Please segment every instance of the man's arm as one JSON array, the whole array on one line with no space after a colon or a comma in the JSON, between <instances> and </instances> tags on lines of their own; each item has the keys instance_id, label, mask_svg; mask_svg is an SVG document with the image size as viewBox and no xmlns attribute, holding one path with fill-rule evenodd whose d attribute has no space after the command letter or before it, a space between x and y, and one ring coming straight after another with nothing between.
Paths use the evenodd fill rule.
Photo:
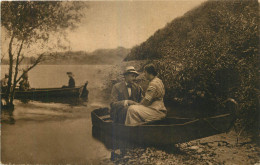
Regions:
<instances>
[{"instance_id":1,"label":"man's arm","mask_svg":"<svg viewBox=\"0 0 260 165\"><path fill-rule=\"evenodd\" d=\"M110 96L111 100L111 103L110 104L111 108L123 108L124 106L124 100L120 101L118 101L119 96L119 92L117 88L115 87L117 86L113 86L111 93L111 98Z\"/></svg>"},{"instance_id":2,"label":"man's arm","mask_svg":"<svg viewBox=\"0 0 260 165\"><path fill-rule=\"evenodd\" d=\"M130 105L128 106L133 105L140 105L142 100L143 100L143 91L141 87L141 86L138 85L137 88L137 102L130 100L125 100L127 101L127 105Z\"/></svg>"}]
</instances>

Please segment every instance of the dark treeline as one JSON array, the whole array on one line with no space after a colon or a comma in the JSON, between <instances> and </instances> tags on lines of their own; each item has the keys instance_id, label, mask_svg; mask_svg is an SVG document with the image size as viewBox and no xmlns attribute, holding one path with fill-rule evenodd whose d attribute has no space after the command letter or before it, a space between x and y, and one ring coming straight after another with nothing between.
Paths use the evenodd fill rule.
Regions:
<instances>
[{"instance_id":1,"label":"dark treeline","mask_svg":"<svg viewBox=\"0 0 260 165\"><path fill-rule=\"evenodd\" d=\"M259 35L258 31L259 11L259 5L257 0L247 1L238 1L231 0L227 1L209 1L190 11L182 17L178 18L167 24L165 28L159 30L145 42L140 45L133 48L130 53L125 59L126 61L137 60L152 59L155 65L159 68L160 72L159 77L162 78L166 88L166 92L165 100L172 102L177 101L184 105L189 105L195 109L199 109L203 111L213 111L223 108L225 99L232 98L238 102L237 116L241 130L251 131L257 134L259 125L259 104L258 100L259 84L258 73L259 69L258 56Z\"/></svg>"},{"instance_id":2,"label":"dark treeline","mask_svg":"<svg viewBox=\"0 0 260 165\"><path fill-rule=\"evenodd\" d=\"M119 47L115 49L98 49L90 53L89 52L81 51L74 51L58 52L54 52L49 55L46 55L43 60L40 64L49 65L54 65L71 64L71 65L75 64L80 65L87 64L91 65L100 64L116 64L120 62L126 57L130 50L122 47ZM32 64L36 61L36 57L31 56L33 57L26 57L24 58L22 63L20 64ZM3 65L9 64L8 60L3 59L2 62Z\"/></svg>"}]
</instances>

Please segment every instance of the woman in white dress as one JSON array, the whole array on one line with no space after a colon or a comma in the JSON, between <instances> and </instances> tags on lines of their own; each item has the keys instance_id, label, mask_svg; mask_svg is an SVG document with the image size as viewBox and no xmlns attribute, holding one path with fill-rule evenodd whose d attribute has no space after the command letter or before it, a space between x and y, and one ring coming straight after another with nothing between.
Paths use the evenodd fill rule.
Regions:
<instances>
[{"instance_id":1,"label":"woman in white dress","mask_svg":"<svg viewBox=\"0 0 260 165\"><path fill-rule=\"evenodd\" d=\"M166 109L164 105L163 98L165 94L165 91L163 83L157 76L157 73L154 66L150 64L150 65L145 66L144 70L145 76L150 82L146 91L145 96L140 103L134 103L136 102L131 103L132 105L128 108L127 113L125 124L126 125L137 125L141 123L150 121L159 120L166 117L167 110Z\"/></svg>"}]
</instances>

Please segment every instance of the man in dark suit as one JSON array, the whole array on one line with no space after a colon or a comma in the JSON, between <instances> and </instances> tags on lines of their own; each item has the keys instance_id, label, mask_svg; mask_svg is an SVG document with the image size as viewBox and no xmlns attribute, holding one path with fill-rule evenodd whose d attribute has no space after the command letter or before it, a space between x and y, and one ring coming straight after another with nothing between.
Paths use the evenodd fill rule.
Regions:
<instances>
[{"instance_id":1,"label":"man in dark suit","mask_svg":"<svg viewBox=\"0 0 260 165\"><path fill-rule=\"evenodd\" d=\"M124 74L125 81L121 82L118 83L113 86L111 94L111 102L110 107L111 105L111 110L110 114L114 122L121 123L123 124L125 121L127 110L129 106L136 103L137 102L139 103L142 99L142 88L134 82L136 78L139 74L138 73L133 66L128 66L125 71Z\"/></svg>"},{"instance_id":2,"label":"man in dark suit","mask_svg":"<svg viewBox=\"0 0 260 165\"><path fill-rule=\"evenodd\" d=\"M69 78L68 88L75 88L75 81L73 77L73 73L71 72L67 72L67 74Z\"/></svg>"}]
</instances>

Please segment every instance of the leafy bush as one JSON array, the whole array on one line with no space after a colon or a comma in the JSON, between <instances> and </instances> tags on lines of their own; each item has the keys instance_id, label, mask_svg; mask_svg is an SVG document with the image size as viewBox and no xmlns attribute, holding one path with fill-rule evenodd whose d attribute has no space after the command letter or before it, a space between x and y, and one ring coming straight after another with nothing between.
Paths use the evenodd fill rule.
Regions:
<instances>
[{"instance_id":1,"label":"leafy bush","mask_svg":"<svg viewBox=\"0 0 260 165\"><path fill-rule=\"evenodd\" d=\"M259 103L258 99L259 93L259 81L258 77L259 65L258 53L259 35L258 31L259 9L258 1L209 1L203 4L199 7L187 13L182 17L174 20L163 29L159 30L145 42L138 47L133 48L126 60L153 59L157 59L154 63L159 69L159 75L166 87L166 94L165 99L169 101L177 101L185 105L192 105L194 108L215 111L223 107L223 103L226 99L231 98L235 99L238 103L237 117L241 125L249 131L258 129L259 113Z\"/></svg>"}]
</instances>

